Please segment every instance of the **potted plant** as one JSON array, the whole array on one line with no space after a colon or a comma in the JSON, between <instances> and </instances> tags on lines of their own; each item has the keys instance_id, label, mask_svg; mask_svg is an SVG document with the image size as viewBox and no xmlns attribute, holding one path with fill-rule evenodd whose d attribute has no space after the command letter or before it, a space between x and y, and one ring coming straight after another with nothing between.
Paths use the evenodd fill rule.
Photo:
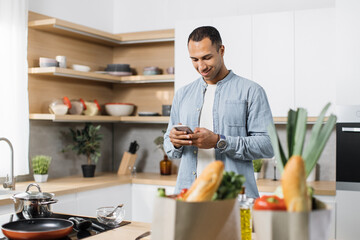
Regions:
<instances>
[{"instance_id":1,"label":"potted plant","mask_svg":"<svg viewBox=\"0 0 360 240\"><path fill-rule=\"evenodd\" d=\"M263 159L255 159L257 160L253 160L253 164L254 174L256 181L259 177L260 179L260 173L263 163Z\"/></svg>"},{"instance_id":2,"label":"potted plant","mask_svg":"<svg viewBox=\"0 0 360 240\"><path fill-rule=\"evenodd\" d=\"M161 162L160 160L160 171L161 175L171 175L172 162L168 159L168 157L165 152L163 147L164 139L163 135L161 135L154 139L154 142L158 149L159 149L162 151L164 158ZM162 132L164 135L166 131L164 130L162 130Z\"/></svg>"},{"instance_id":3,"label":"potted plant","mask_svg":"<svg viewBox=\"0 0 360 240\"><path fill-rule=\"evenodd\" d=\"M32 165L34 176L33 174L35 182L46 182L48 178L48 171L50 163L52 158L49 156L41 155L37 155L32 158Z\"/></svg>"},{"instance_id":4,"label":"potted plant","mask_svg":"<svg viewBox=\"0 0 360 240\"><path fill-rule=\"evenodd\" d=\"M99 133L101 126L95 126L91 123L86 123L84 128L80 130L76 129L70 129L70 134L72 138L73 143L67 146L65 150L70 149L74 151L79 155L85 155L87 158L87 164L82 164L83 177L94 177L95 167L96 169L96 164L98 160L101 155L100 148L100 142L104 136Z\"/></svg>"}]
</instances>

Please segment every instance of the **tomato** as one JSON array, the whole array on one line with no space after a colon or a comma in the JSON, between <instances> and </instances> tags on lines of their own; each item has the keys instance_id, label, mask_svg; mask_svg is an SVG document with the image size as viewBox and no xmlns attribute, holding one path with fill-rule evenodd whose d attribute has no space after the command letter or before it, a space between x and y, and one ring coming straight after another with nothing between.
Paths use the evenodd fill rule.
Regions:
<instances>
[{"instance_id":1,"label":"tomato","mask_svg":"<svg viewBox=\"0 0 360 240\"><path fill-rule=\"evenodd\" d=\"M258 198L255 200L254 207L255 210L286 210L286 207L284 199L282 199L275 195L267 196L265 195L260 198Z\"/></svg>"},{"instance_id":2,"label":"tomato","mask_svg":"<svg viewBox=\"0 0 360 240\"><path fill-rule=\"evenodd\" d=\"M183 188L185 189L181 189L183 190L177 195L176 199L183 200L184 196L188 190L189 189Z\"/></svg>"}]
</instances>

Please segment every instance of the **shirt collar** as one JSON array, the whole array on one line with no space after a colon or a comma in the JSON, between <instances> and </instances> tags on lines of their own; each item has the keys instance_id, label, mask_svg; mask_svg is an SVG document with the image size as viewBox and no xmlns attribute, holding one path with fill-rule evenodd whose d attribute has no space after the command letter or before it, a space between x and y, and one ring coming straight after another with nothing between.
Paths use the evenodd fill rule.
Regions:
<instances>
[{"instance_id":1,"label":"shirt collar","mask_svg":"<svg viewBox=\"0 0 360 240\"><path fill-rule=\"evenodd\" d=\"M218 84L222 84L230 80L234 75L233 71L231 70L229 70L229 72L226 77L221 80L216 83ZM205 88L206 88L208 84L206 82L202 77L198 78L200 79L202 87Z\"/></svg>"}]
</instances>

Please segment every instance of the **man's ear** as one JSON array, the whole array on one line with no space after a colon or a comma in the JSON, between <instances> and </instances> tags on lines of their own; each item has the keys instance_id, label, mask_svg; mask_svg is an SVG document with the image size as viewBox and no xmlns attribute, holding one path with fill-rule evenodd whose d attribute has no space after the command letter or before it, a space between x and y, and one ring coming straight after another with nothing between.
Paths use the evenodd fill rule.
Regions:
<instances>
[{"instance_id":1,"label":"man's ear","mask_svg":"<svg viewBox=\"0 0 360 240\"><path fill-rule=\"evenodd\" d=\"M219 51L222 57L224 56L225 49L224 45L221 45L219 49Z\"/></svg>"}]
</instances>

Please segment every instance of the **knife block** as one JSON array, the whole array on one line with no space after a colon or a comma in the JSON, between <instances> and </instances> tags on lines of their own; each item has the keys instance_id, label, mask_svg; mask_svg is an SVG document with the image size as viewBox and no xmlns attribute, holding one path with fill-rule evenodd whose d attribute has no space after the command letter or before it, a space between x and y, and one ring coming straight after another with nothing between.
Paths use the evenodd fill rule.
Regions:
<instances>
[{"instance_id":1,"label":"knife block","mask_svg":"<svg viewBox=\"0 0 360 240\"><path fill-rule=\"evenodd\" d=\"M132 170L133 165L134 166L137 155L138 154L132 154L128 152L125 152L123 156L118 170L117 175L129 175L131 174L131 170L130 172L129 168L130 166Z\"/></svg>"}]
</instances>

